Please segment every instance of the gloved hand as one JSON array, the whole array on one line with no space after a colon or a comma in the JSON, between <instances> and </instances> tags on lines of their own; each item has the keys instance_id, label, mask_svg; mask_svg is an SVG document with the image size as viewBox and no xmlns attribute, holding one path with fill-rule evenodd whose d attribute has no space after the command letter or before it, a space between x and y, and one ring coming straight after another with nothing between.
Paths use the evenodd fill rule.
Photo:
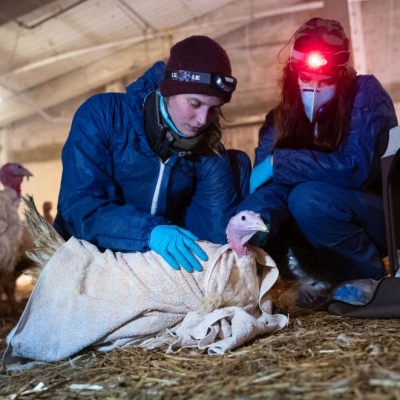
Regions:
<instances>
[{"instance_id":1,"label":"gloved hand","mask_svg":"<svg viewBox=\"0 0 400 400\"><path fill-rule=\"evenodd\" d=\"M169 265L176 270L179 270L181 265L187 272L193 272L194 270L201 271L202 267L198 261L194 256L193 253L203 261L208 261L208 256L194 241L200 240L189 231L174 225L159 225L152 229L150 236L149 247L162 256Z\"/></svg>"},{"instance_id":2,"label":"gloved hand","mask_svg":"<svg viewBox=\"0 0 400 400\"><path fill-rule=\"evenodd\" d=\"M249 243L250 244L257 247L262 247L266 244L269 234L269 232L267 232L259 231L250 238Z\"/></svg>"},{"instance_id":3,"label":"gloved hand","mask_svg":"<svg viewBox=\"0 0 400 400\"><path fill-rule=\"evenodd\" d=\"M272 155L270 155L253 169L250 178L250 193L252 193L259 187L265 183L273 177Z\"/></svg>"}]
</instances>

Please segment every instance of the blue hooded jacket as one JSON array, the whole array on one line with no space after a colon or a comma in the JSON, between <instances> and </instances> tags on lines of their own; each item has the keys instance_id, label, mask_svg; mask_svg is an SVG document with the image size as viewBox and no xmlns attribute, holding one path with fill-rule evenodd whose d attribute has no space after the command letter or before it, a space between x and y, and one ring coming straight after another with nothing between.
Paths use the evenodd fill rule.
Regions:
<instances>
[{"instance_id":1,"label":"blue hooded jacket","mask_svg":"<svg viewBox=\"0 0 400 400\"><path fill-rule=\"evenodd\" d=\"M358 88L352 110L349 133L346 141L340 145L338 150L330 153L311 150L273 149L275 138L275 129L273 123L272 112L268 113L259 133L259 144L255 152L255 167L273 152L273 180L268 182L246 198L238 207L238 212L246 209L250 209L261 214L270 227L270 236L276 234L282 224L291 217L287 205L287 200L293 187L304 182L315 181L323 182L349 189L360 190L370 190L375 183L381 178L381 171L380 158L387 143L389 130L397 125L397 118L391 98L376 78L371 75L362 75L357 77Z\"/></svg>"},{"instance_id":2,"label":"blue hooded jacket","mask_svg":"<svg viewBox=\"0 0 400 400\"><path fill-rule=\"evenodd\" d=\"M89 241L98 246L116 251L148 251L151 230L158 225L173 224L186 228L201 239L223 244L227 242L225 230L229 220L234 214L238 199L233 181L231 165L227 154L186 158L175 154L164 162L151 150L144 128L143 102L147 95L157 89L164 76L165 66L164 62L157 62L141 77L127 87L127 93L105 93L94 95L83 103L75 114L69 135L62 152L63 171L57 211L54 227L66 239L72 236Z\"/></svg>"}]
</instances>

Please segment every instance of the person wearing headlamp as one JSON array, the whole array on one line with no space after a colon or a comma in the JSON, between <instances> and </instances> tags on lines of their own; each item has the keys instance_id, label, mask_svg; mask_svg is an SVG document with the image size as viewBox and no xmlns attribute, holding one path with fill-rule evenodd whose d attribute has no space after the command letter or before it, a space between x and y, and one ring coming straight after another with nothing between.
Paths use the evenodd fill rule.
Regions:
<instances>
[{"instance_id":1,"label":"person wearing headlamp","mask_svg":"<svg viewBox=\"0 0 400 400\"><path fill-rule=\"evenodd\" d=\"M368 278L378 280L387 274L381 259L387 254L382 196L380 158L386 146L389 130L398 124L392 100L378 80L373 75L358 75L350 63L350 43L345 31L339 21L312 17L294 33L290 54L283 69L279 104L267 114L259 133L259 143L255 151L255 161L250 181L250 194L239 206L238 211L249 209L260 213L271 229L268 235L259 233L252 240L253 244L265 247L280 265L281 275L289 279L313 281L314 292L300 285L295 302L300 307L322 305L333 285L346 280Z\"/></svg>"},{"instance_id":2,"label":"person wearing headlamp","mask_svg":"<svg viewBox=\"0 0 400 400\"><path fill-rule=\"evenodd\" d=\"M238 202L247 193L251 166L249 157L242 151L227 151L222 144L221 107L230 100L236 87L236 80L232 75L230 60L224 49L215 41L207 36L195 35L178 42L171 48L168 63L158 61L126 89L126 93L103 93L95 95L84 102L74 116L70 132L62 152L63 173L54 227L66 240L72 236L89 241L102 249L125 252L145 252L151 249L158 253L175 269L184 269L190 272L202 269L199 260L206 260L207 256L196 242L200 239L222 244L227 242L225 230L229 220L234 214Z\"/></svg>"}]
</instances>

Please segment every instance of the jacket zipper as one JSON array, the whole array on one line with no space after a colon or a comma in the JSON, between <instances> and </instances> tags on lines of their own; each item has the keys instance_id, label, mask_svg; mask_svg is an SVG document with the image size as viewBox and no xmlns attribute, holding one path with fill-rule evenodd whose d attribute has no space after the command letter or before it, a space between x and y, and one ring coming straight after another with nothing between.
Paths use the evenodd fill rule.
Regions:
<instances>
[{"instance_id":1,"label":"jacket zipper","mask_svg":"<svg viewBox=\"0 0 400 400\"><path fill-rule=\"evenodd\" d=\"M169 160L166 161L165 164L160 160L160 169L156 186L155 191L153 197L151 208L151 215L155 215L156 214L158 202L163 175L164 175L165 165Z\"/></svg>"}]
</instances>

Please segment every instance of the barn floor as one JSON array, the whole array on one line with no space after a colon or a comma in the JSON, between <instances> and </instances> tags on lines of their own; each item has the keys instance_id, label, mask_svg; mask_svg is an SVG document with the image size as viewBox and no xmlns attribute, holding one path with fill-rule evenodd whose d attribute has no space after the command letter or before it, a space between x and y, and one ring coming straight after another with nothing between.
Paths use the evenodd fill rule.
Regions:
<instances>
[{"instance_id":1,"label":"barn floor","mask_svg":"<svg viewBox=\"0 0 400 400\"><path fill-rule=\"evenodd\" d=\"M321 311L306 314L291 315L289 325L281 331L269 336L259 338L253 342L223 356L211 356L189 349L173 355L166 355L162 349L152 351L138 348L122 349L106 353L87 352L71 360L38 367L22 372L10 372L0 369L0 399L215 399L340 399L385 400L400 399L400 320L359 320L334 316ZM0 304L0 354L5 349L5 337L18 320L18 316L11 316L3 299ZM23 306L29 296L29 286L18 293Z\"/></svg>"}]
</instances>

